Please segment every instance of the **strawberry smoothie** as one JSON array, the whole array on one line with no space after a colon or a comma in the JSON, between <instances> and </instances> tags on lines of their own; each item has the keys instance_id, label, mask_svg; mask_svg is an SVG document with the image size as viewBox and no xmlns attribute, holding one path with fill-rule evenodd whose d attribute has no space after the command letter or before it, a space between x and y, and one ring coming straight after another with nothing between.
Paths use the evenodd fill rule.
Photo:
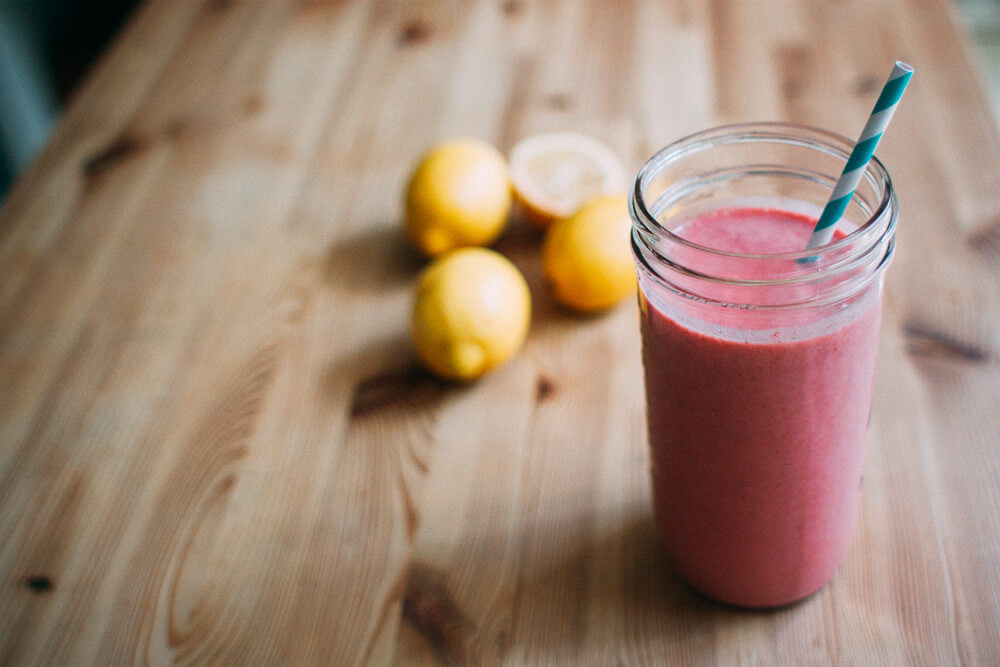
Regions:
<instances>
[{"instance_id":1,"label":"strawberry smoothie","mask_svg":"<svg viewBox=\"0 0 1000 667\"><path fill-rule=\"evenodd\" d=\"M876 276L850 298L821 312L792 308L712 307L659 285L640 272L641 321L656 524L675 572L706 595L732 604L762 607L791 603L816 591L833 575L848 548L859 506L867 422L871 403L880 313L881 275ZM695 214L671 231L678 237L724 253L701 259L697 271L735 279L769 281L796 271L795 260L743 264L729 253L768 255L804 249L816 219L777 207L730 206ZM802 301L831 286L810 283L775 287L776 304ZM751 304L741 285L715 284L708 299L733 304Z\"/></svg>"}]
</instances>

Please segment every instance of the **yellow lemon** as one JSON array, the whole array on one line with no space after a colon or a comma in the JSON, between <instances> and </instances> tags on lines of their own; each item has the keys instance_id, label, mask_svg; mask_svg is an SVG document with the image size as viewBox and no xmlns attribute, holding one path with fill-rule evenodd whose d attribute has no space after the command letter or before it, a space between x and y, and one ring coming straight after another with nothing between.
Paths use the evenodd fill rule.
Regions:
<instances>
[{"instance_id":1,"label":"yellow lemon","mask_svg":"<svg viewBox=\"0 0 1000 667\"><path fill-rule=\"evenodd\" d=\"M543 266L557 298L562 303L575 309L588 312L607 308L634 293L636 286L636 274L630 246L630 222L624 196L599 198L585 205L568 218L556 221L548 231L543 246Z\"/></svg>"},{"instance_id":2,"label":"yellow lemon","mask_svg":"<svg viewBox=\"0 0 1000 667\"><path fill-rule=\"evenodd\" d=\"M491 144L475 139L458 139L439 144L423 157L411 178L406 195L406 232L414 244L427 256L434 256L457 247L489 244L499 236L506 224L511 206L511 191L507 166L502 155Z\"/></svg>"},{"instance_id":3,"label":"yellow lemon","mask_svg":"<svg viewBox=\"0 0 1000 667\"><path fill-rule=\"evenodd\" d=\"M625 189L625 173L616 155L608 147L589 137L576 133L561 132L534 136L521 141L512 150L510 156L511 181L519 207L527 219L542 228L547 228L552 222L569 216L585 203L597 197L622 193Z\"/></svg>"},{"instance_id":4,"label":"yellow lemon","mask_svg":"<svg viewBox=\"0 0 1000 667\"><path fill-rule=\"evenodd\" d=\"M523 344L529 327L531 311L529 288L522 275L512 263L497 252L482 248L465 248L452 251L434 260L419 276L412 318L412 338L419 356L431 370L448 379L467 380L479 377L509 359Z\"/></svg>"}]
</instances>

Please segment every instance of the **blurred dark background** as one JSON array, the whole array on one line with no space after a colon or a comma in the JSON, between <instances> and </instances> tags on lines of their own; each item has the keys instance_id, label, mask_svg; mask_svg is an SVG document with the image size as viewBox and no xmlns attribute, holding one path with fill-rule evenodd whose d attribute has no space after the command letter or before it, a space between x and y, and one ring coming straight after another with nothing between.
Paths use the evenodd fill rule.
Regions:
<instances>
[{"instance_id":1,"label":"blurred dark background","mask_svg":"<svg viewBox=\"0 0 1000 667\"><path fill-rule=\"evenodd\" d=\"M58 117L103 49L112 40L139 0L0 0L0 202L19 172L30 163L37 150L44 145Z\"/></svg>"}]
</instances>

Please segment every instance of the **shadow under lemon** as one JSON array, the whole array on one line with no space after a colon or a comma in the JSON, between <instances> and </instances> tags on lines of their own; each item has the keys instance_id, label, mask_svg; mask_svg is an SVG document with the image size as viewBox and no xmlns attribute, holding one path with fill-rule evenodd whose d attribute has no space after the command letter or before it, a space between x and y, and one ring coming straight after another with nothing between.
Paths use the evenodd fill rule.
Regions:
<instances>
[{"instance_id":1,"label":"shadow under lemon","mask_svg":"<svg viewBox=\"0 0 1000 667\"><path fill-rule=\"evenodd\" d=\"M414 283L418 274L427 262L410 244L401 231L402 225L398 222L371 227L353 236L339 240L329 246L324 257L324 279L329 282L368 294L375 298L388 292Z\"/></svg>"},{"instance_id":2,"label":"shadow under lemon","mask_svg":"<svg viewBox=\"0 0 1000 667\"><path fill-rule=\"evenodd\" d=\"M406 237L401 222L374 226L353 236L338 240L326 249L322 268L324 280L340 289L352 290L374 299L401 289L414 290L419 273L432 261L415 249ZM531 323L526 342L555 331L568 331L604 317L615 311L618 307L590 314L578 313L560 304L555 299L542 269L541 250L544 232L515 215L497 240L490 247L509 259L523 275L529 287L532 302ZM414 364L419 364L416 354L408 343L409 312L393 314L394 330L379 331L396 339L393 345L410 348L409 360ZM385 357L386 342L376 339L370 351L376 360ZM370 370L373 365L355 357L353 364ZM400 367L398 351L390 355L394 360L389 366Z\"/></svg>"}]
</instances>

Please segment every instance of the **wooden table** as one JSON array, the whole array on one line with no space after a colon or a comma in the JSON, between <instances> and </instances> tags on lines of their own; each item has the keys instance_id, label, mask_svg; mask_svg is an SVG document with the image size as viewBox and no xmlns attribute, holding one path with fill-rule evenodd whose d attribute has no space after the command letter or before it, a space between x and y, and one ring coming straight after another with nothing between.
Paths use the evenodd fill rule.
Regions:
<instances>
[{"instance_id":1,"label":"wooden table","mask_svg":"<svg viewBox=\"0 0 1000 667\"><path fill-rule=\"evenodd\" d=\"M218 663L235 664L436 662L511 663L995 663L1000 658L1000 144L950 6L939 2L568 2L390 3L155 0L143 6L72 105L44 153L12 191L0 216L0 662L16 664ZM730 610L692 596L667 570L651 524L636 311L631 303L600 317L580 319L555 307L540 277L537 237L516 224L498 246L526 272L536 304L527 348L502 370L466 388L439 384L418 369L406 337L409 302L420 262L400 237L401 190L417 156L436 139L478 135L506 150L522 136L563 128L589 133L617 148L633 173L653 150L685 134L721 122L781 118L853 134L861 127L893 57L913 62L918 73L880 150L903 201L897 258L889 274L862 515L850 556L830 586L800 605L768 614Z\"/></svg>"}]
</instances>

